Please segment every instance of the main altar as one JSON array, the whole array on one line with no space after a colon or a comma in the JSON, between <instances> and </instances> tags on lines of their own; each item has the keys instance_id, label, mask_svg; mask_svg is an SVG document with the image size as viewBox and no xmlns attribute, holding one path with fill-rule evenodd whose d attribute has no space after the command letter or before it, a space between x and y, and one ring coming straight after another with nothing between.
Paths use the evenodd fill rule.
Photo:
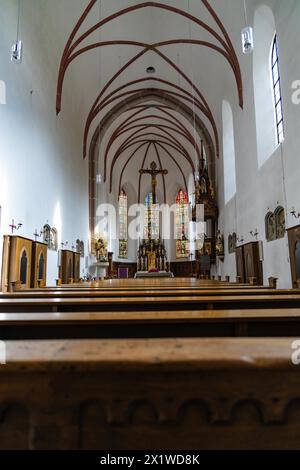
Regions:
<instances>
[{"instance_id":1,"label":"main altar","mask_svg":"<svg viewBox=\"0 0 300 470\"><path fill-rule=\"evenodd\" d=\"M168 269L167 256L166 250L162 241L160 240L154 240L148 239L141 242L139 247L137 259L138 259L137 266L137 272L151 272L153 273L158 272L167 272Z\"/></svg>"}]
</instances>

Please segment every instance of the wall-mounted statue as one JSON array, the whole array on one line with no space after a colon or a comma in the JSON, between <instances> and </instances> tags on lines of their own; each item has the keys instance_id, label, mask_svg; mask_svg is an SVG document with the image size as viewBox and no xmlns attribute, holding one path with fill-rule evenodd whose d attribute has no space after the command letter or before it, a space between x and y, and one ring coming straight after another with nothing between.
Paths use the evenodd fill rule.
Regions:
<instances>
[{"instance_id":1,"label":"wall-mounted statue","mask_svg":"<svg viewBox=\"0 0 300 470\"><path fill-rule=\"evenodd\" d=\"M216 241L216 254L217 256L222 258L225 255L224 250L224 237L221 233L219 229L218 231Z\"/></svg>"},{"instance_id":2,"label":"wall-mounted statue","mask_svg":"<svg viewBox=\"0 0 300 470\"><path fill-rule=\"evenodd\" d=\"M78 239L76 241L76 249L77 253L80 253L80 255L83 259L84 257L84 253L85 255L84 248L84 242Z\"/></svg>"},{"instance_id":3,"label":"wall-mounted statue","mask_svg":"<svg viewBox=\"0 0 300 470\"><path fill-rule=\"evenodd\" d=\"M234 231L234 233L229 235L228 238L228 250L229 254L234 254L236 250L237 244L237 235Z\"/></svg>"}]
</instances>

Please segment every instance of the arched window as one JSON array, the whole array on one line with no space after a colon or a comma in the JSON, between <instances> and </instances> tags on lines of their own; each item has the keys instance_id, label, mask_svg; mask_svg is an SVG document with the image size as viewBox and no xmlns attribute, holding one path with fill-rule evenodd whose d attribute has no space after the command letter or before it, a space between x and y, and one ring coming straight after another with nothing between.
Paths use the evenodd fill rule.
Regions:
<instances>
[{"instance_id":1,"label":"arched window","mask_svg":"<svg viewBox=\"0 0 300 470\"><path fill-rule=\"evenodd\" d=\"M160 236L159 212L159 204L153 204L153 194L149 193L145 199L145 204L144 227L144 240L159 240Z\"/></svg>"},{"instance_id":2,"label":"arched window","mask_svg":"<svg viewBox=\"0 0 300 470\"><path fill-rule=\"evenodd\" d=\"M176 253L176 258L186 258L190 255L189 240L189 212L188 197L187 193L180 189L176 198Z\"/></svg>"},{"instance_id":3,"label":"arched window","mask_svg":"<svg viewBox=\"0 0 300 470\"><path fill-rule=\"evenodd\" d=\"M128 200L126 192L122 190L119 196L119 257L124 259L128 257Z\"/></svg>"},{"instance_id":4,"label":"arched window","mask_svg":"<svg viewBox=\"0 0 300 470\"><path fill-rule=\"evenodd\" d=\"M284 139L284 129L283 112L282 101L281 84L279 64L277 35L275 34L272 46L271 57L271 73L274 98L275 113L276 131L277 144L281 144Z\"/></svg>"},{"instance_id":5,"label":"arched window","mask_svg":"<svg viewBox=\"0 0 300 470\"><path fill-rule=\"evenodd\" d=\"M256 8L254 19L254 29L255 41L259 46L254 48L253 61L253 77L254 91L256 132L258 164L259 168L274 154L282 135L283 127L279 126L278 130L276 125L274 101L276 87L276 104L278 101L278 88L280 88L280 82L277 83L279 77L278 56L277 43L274 39L276 32L275 18L271 8L265 5L261 5ZM281 103L277 105L278 111L278 125L281 118Z\"/></svg>"},{"instance_id":6,"label":"arched window","mask_svg":"<svg viewBox=\"0 0 300 470\"><path fill-rule=\"evenodd\" d=\"M223 119L223 149L224 171L224 190L225 204L229 202L236 194L236 172L235 149L234 130L233 119L233 115L231 106L228 101L223 101L222 115Z\"/></svg>"}]
</instances>

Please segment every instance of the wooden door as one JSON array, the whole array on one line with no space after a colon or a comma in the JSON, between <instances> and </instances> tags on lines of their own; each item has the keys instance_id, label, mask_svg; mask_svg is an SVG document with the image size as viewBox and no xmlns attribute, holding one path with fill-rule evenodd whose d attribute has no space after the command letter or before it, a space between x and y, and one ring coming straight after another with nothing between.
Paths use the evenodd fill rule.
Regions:
<instances>
[{"instance_id":1,"label":"wooden door","mask_svg":"<svg viewBox=\"0 0 300 470\"><path fill-rule=\"evenodd\" d=\"M260 258L260 251L259 242L254 242L246 244L243 248L244 252L245 280L247 284L251 278L257 278L257 285L263 285L263 269L262 262Z\"/></svg>"}]
</instances>

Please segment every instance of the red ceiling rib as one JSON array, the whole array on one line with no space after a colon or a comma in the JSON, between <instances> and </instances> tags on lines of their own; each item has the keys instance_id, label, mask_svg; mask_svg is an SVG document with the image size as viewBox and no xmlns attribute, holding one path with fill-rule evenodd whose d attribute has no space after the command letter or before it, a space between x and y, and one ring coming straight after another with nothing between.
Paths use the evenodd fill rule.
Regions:
<instances>
[{"instance_id":1,"label":"red ceiling rib","mask_svg":"<svg viewBox=\"0 0 300 470\"><path fill-rule=\"evenodd\" d=\"M135 149L133 153L131 153L131 154L124 165L120 174L119 185L119 189L118 194L122 193L121 192L122 184L123 173L124 174L126 168L130 162L131 160L138 151L145 146L147 146L146 153L144 156L146 155L147 156L149 149L152 144L152 142L149 142L145 141L145 142Z\"/></svg>"},{"instance_id":2,"label":"red ceiling rib","mask_svg":"<svg viewBox=\"0 0 300 470\"><path fill-rule=\"evenodd\" d=\"M235 64L233 68L238 87L239 101L241 108L243 105L243 94L241 73L237 57L233 46L226 29L219 18L216 13L207 0L201 0L224 35L225 40L212 28L204 22L189 13L172 6L159 3L150 2L146 2L126 8L115 13L97 23L83 34L73 43L76 35L94 4L96 0L92 0L77 23L68 40L62 56L59 73L57 92L57 113L59 113L61 108L61 98L64 78L68 64L68 60L79 44L95 31L99 29L104 25L124 15L147 7L156 8L169 11L184 17L193 22L211 34L225 50L231 59L229 62L231 67Z\"/></svg>"},{"instance_id":3,"label":"red ceiling rib","mask_svg":"<svg viewBox=\"0 0 300 470\"><path fill-rule=\"evenodd\" d=\"M168 123L173 125L180 131L181 131L184 138L188 139L195 149L197 153L199 161L201 159L201 155L199 147L196 142L196 141L188 130L182 125L180 125L172 120L173 119L168 119L163 116L155 115L146 115L130 122L126 122L126 126L122 126L121 130L116 129L119 131L114 135L114 141L118 138L123 134L134 128L128 126L135 125L140 122L148 119L161 120ZM145 124L137 124L140 127ZM153 123L146 123L150 125ZM169 128L171 127L166 127Z\"/></svg>"},{"instance_id":4,"label":"red ceiling rib","mask_svg":"<svg viewBox=\"0 0 300 470\"><path fill-rule=\"evenodd\" d=\"M158 145L165 151L168 156L174 163L177 167L183 178L184 185L186 189L186 193L187 191L187 185L185 176L181 167L174 157L172 156L170 152L163 147L164 146L158 142L160 141L154 141L149 143L149 147L150 147L152 143L154 145ZM132 154L126 162L122 169L119 180L119 194L120 194L122 186L122 181L125 170L130 162L132 158ZM140 146L147 145L147 142L146 142ZM140 202L140 197L138 197L138 201ZM170 145L167 143L165 143L165 145Z\"/></svg>"},{"instance_id":5,"label":"red ceiling rib","mask_svg":"<svg viewBox=\"0 0 300 470\"><path fill-rule=\"evenodd\" d=\"M149 115L142 118L135 120L136 122L140 122L147 119L161 120L168 123L173 124L177 129L182 131L183 133L184 138L186 138L192 145L194 147L200 161L201 157L201 153L198 145L196 141L191 134L185 127L181 126L180 126L175 122L170 119L164 118L163 116ZM123 133L128 132L128 131L133 128L130 128L126 126L116 135L116 138L120 137ZM129 125L133 124L132 122L127 124ZM143 124L139 124L140 127Z\"/></svg>"},{"instance_id":6,"label":"red ceiling rib","mask_svg":"<svg viewBox=\"0 0 300 470\"><path fill-rule=\"evenodd\" d=\"M175 142L179 144L179 141L173 137L171 133L170 133L165 130L166 126L150 124L147 125L142 127L138 132L143 131L147 129L153 128L157 129L161 131L170 137L170 141L173 138ZM116 161L120 157L122 152L123 152L123 148L119 148L114 157L113 162L111 166L111 176L110 181L112 182L113 169ZM189 143L193 146L193 142L188 139ZM140 135L136 134L135 138L140 138ZM177 130L172 128L171 127L172 131L176 131ZM178 131L176 132L181 135L183 135ZM167 127L167 129L170 129L170 127ZM142 126L141 124L139 127ZM129 128L128 131L130 130Z\"/></svg>"},{"instance_id":7,"label":"red ceiling rib","mask_svg":"<svg viewBox=\"0 0 300 470\"><path fill-rule=\"evenodd\" d=\"M185 148L181 145L177 139L173 139L163 135L153 132L147 132L134 137L131 141L126 142L126 145L118 149L115 154L111 164L110 171L110 186L109 190L112 191L112 180L114 168L116 162L120 155L133 146L137 144L146 141L144 140L135 140L140 139L147 137L147 140L154 140L154 138L165 139L160 142L168 144L178 151L189 163L191 167L193 174L195 171L195 167L193 162Z\"/></svg>"},{"instance_id":8,"label":"red ceiling rib","mask_svg":"<svg viewBox=\"0 0 300 470\"><path fill-rule=\"evenodd\" d=\"M110 114L114 116L119 113L118 109L123 111L121 112L123 113L127 111L130 111L130 109L138 109L145 110L145 106L136 106L132 108L129 109L128 106L130 106L132 102L132 98L131 101L127 101L123 103L119 103L108 115ZM184 109L181 102L174 102L172 98L172 102L173 108L168 107L170 108L168 109L174 109L181 113L181 109ZM101 126L101 128L106 126L107 118L103 118ZM206 130L206 138L204 139L207 143L207 137L209 137L209 134ZM169 97L164 96L163 94L163 99L167 99L170 105ZM205 127L203 123L201 123L201 128L205 131ZM190 109L186 108L188 111L185 110L184 112L188 112L190 116ZM151 104L153 105L148 105L148 107L156 106L157 107L159 105L155 105ZM214 149L211 145L209 153ZM100 128L99 125L96 131L97 133ZM153 95L150 95L152 100L153 99ZM160 98L160 93L158 96L159 100ZM143 95L144 98L146 98L146 95ZM138 113L134 113L135 116ZM197 122L198 118L196 118ZM94 139L93 137L93 141L94 143ZM142 111L137 111L140 112Z\"/></svg>"},{"instance_id":9,"label":"red ceiling rib","mask_svg":"<svg viewBox=\"0 0 300 470\"><path fill-rule=\"evenodd\" d=\"M125 64L109 81L102 89L100 93L94 103L87 118L84 135L84 146L83 153L85 159L86 153L86 149L89 130L92 123L101 110L103 103L99 103L99 101L105 92L114 81L133 63L144 53L143 51L140 53ZM202 108L202 110L207 116L211 123L214 132L217 150L217 157L219 154L219 144L217 128L214 119L213 115L203 95L198 88L180 68L161 52L154 49L154 53L155 52L167 63L186 80L189 84L195 91L202 101L204 105L205 111ZM193 104L196 100L195 95L191 95ZM105 105L108 105L106 101L108 97L104 98ZM115 90L112 94L116 93L116 90Z\"/></svg>"}]
</instances>

